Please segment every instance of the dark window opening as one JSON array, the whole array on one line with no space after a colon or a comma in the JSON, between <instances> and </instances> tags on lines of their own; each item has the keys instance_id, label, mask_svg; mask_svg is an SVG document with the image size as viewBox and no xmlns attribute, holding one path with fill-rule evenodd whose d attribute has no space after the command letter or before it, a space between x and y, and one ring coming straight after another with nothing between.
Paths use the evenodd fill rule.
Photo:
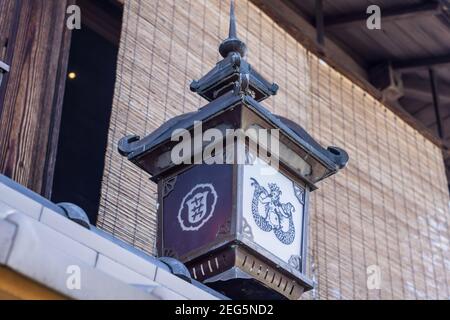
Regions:
<instances>
[{"instance_id":1,"label":"dark window opening","mask_svg":"<svg viewBox=\"0 0 450 320\"><path fill-rule=\"evenodd\" d=\"M89 216L91 224L96 223L100 200L101 184L104 166L108 132L114 91L117 58L123 9L121 5L112 0L80 0L76 3L81 7L82 29L72 31L72 37L62 114L51 199L55 202L71 202L83 208Z\"/></svg>"}]
</instances>

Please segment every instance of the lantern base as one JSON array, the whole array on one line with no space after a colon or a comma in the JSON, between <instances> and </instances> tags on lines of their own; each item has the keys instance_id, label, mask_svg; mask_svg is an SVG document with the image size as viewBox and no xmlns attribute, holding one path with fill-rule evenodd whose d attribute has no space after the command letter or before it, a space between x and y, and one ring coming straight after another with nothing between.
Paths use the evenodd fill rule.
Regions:
<instances>
[{"instance_id":1,"label":"lantern base","mask_svg":"<svg viewBox=\"0 0 450 320\"><path fill-rule=\"evenodd\" d=\"M298 300L304 292L312 289L312 285L308 283L288 272L275 263L253 251L242 243L230 244L215 251L202 256L186 263L193 277L213 289L222 293L232 299L244 300L248 299L269 300L279 300L281 299Z\"/></svg>"},{"instance_id":2,"label":"lantern base","mask_svg":"<svg viewBox=\"0 0 450 320\"><path fill-rule=\"evenodd\" d=\"M211 279L206 280L204 284L234 300L287 300L287 297L266 286L259 281L254 279L248 274L237 268L234 268Z\"/></svg>"}]
</instances>

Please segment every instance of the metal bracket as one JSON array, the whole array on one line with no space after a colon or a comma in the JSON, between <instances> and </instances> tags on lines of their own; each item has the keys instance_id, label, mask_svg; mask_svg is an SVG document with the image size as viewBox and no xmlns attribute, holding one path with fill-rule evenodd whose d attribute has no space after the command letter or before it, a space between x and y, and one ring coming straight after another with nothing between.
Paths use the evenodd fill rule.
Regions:
<instances>
[{"instance_id":1,"label":"metal bracket","mask_svg":"<svg viewBox=\"0 0 450 320\"><path fill-rule=\"evenodd\" d=\"M2 83L3 76L6 72L7 74L10 70L10 66L5 63L2 61L0 61L0 86Z\"/></svg>"},{"instance_id":2,"label":"metal bracket","mask_svg":"<svg viewBox=\"0 0 450 320\"><path fill-rule=\"evenodd\" d=\"M404 94L404 86L401 73L396 70L390 62L378 65L374 67L370 70L370 78L371 82L375 87L381 91L382 95L382 102L394 102L400 99Z\"/></svg>"},{"instance_id":3,"label":"metal bracket","mask_svg":"<svg viewBox=\"0 0 450 320\"><path fill-rule=\"evenodd\" d=\"M174 177L168 180L164 183L163 194L163 198L164 198L168 195L174 190L177 180L177 176Z\"/></svg>"},{"instance_id":4,"label":"metal bracket","mask_svg":"<svg viewBox=\"0 0 450 320\"><path fill-rule=\"evenodd\" d=\"M288 262L290 266L294 268L296 270L300 272L302 271L302 260L300 256L296 255L292 255L289 260Z\"/></svg>"}]
</instances>

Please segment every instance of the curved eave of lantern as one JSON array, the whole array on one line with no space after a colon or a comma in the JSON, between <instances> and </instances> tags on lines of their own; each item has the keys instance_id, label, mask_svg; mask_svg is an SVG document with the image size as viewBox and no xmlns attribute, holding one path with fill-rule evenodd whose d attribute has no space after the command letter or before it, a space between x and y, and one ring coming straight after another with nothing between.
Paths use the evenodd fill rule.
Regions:
<instances>
[{"instance_id":1,"label":"curved eave of lantern","mask_svg":"<svg viewBox=\"0 0 450 320\"><path fill-rule=\"evenodd\" d=\"M239 105L245 105L262 119L270 126L279 130L282 138L286 137L289 143L297 147L302 156L301 162L305 162L309 165L320 166L314 173L296 172L301 170L302 165L294 165L294 161L289 159L289 155L280 162L291 163L291 169L304 178L314 190L316 183L334 174L346 166L349 158L346 152L340 148L332 147L325 149L308 134L301 126L290 120L274 115L259 103L278 91L278 85L270 83L257 73L246 60L247 46L237 37L236 26L236 19L234 11L234 1L231 2L229 36L220 44L219 51L223 58L213 69L198 81L193 81L190 89L211 102L195 112L180 115L168 121L152 133L141 140L138 136L128 136L120 140L118 148L119 152L151 175L157 181L157 176L173 167L169 159L163 160L165 166L155 166L157 156L163 151L165 155L174 144L171 140L173 132L177 129L193 130L195 122L206 122Z\"/></svg>"},{"instance_id":2,"label":"curved eave of lantern","mask_svg":"<svg viewBox=\"0 0 450 320\"><path fill-rule=\"evenodd\" d=\"M145 169L140 163L148 157L151 159L153 152L171 141L173 131L179 129L192 130L195 122L199 121L205 122L216 117L224 112L242 104L246 106L270 124L275 128L279 128L281 134L287 137L296 145L306 152L307 157L312 157L326 168L326 173L315 181L311 181L308 177L304 177L314 189L314 184L336 173L341 169L345 167L348 161L348 155L344 150L334 147L324 148L317 142L299 125L285 118L274 115L255 100L252 96L235 91L231 91L216 99L197 111L181 115L168 121L151 134L141 139L137 136L127 136L120 140L118 147L120 153L139 166L153 176L162 172L150 171L147 166Z\"/></svg>"},{"instance_id":3,"label":"curved eave of lantern","mask_svg":"<svg viewBox=\"0 0 450 320\"><path fill-rule=\"evenodd\" d=\"M179 129L184 129L188 130L192 129L195 121L206 121L231 108L243 102L242 97L231 92L222 96L196 111L180 115L169 120L149 135L141 139L139 136L133 135L126 136L119 141L118 148L119 153L124 156L127 156L130 161L135 162L140 158L150 153L165 143L170 141L174 130ZM153 172L148 172L152 175L157 174Z\"/></svg>"},{"instance_id":4,"label":"curved eave of lantern","mask_svg":"<svg viewBox=\"0 0 450 320\"><path fill-rule=\"evenodd\" d=\"M217 64L212 70L199 80L194 80L190 87L191 91L195 92L210 102L216 99L224 92L231 90L237 81L244 75L248 76L248 91L254 99L260 102L277 93L279 88L276 84L267 82L256 70L254 70L251 66L238 52L232 52Z\"/></svg>"}]
</instances>

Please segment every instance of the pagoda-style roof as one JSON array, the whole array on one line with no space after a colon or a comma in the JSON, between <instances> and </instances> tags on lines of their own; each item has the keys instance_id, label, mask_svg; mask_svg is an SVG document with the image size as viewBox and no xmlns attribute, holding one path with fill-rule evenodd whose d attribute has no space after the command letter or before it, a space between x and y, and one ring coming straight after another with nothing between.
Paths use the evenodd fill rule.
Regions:
<instances>
[{"instance_id":1,"label":"pagoda-style roof","mask_svg":"<svg viewBox=\"0 0 450 320\"><path fill-rule=\"evenodd\" d=\"M141 159L151 153L162 145L171 141L171 137L174 130L181 129L191 130L196 122L205 122L239 105L244 105L262 118L299 147L309 156L314 158L326 168L327 173L311 182L314 183L335 173L346 165L348 161L348 155L344 150L334 147L324 148L309 135L301 126L290 120L273 114L259 103L270 96L277 94L278 86L267 81L253 69L246 59L247 47L237 36L234 8L234 1L232 1L230 16L230 28L229 37L220 44L219 50L224 59L219 62L211 71L198 81L193 81L190 89L211 102L195 112L181 115L171 119L149 135L141 139L137 136L128 136L120 140L118 148L119 152L138 165ZM145 169L149 174L153 175L158 173L146 167Z\"/></svg>"},{"instance_id":2,"label":"pagoda-style roof","mask_svg":"<svg viewBox=\"0 0 450 320\"><path fill-rule=\"evenodd\" d=\"M136 162L142 157L151 152L166 142L171 140L172 132L177 129L183 129L190 130L194 127L194 123L199 121L204 122L227 110L234 108L237 105L243 104L259 115L275 127L280 129L280 132L288 137L295 143L320 162L333 174L344 167L348 161L348 156L346 152L336 147L324 148L309 135L301 126L290 120L273 114L265 108L252 97L235 91L231 91L208 104L196 112L186 113L171 119L164 124L149 135L140 140L138 136L128 136L120 140L119 145L119 152L130 160ZM154 172L148 172L153 176Z\"/></svg>"}]
</instances>

